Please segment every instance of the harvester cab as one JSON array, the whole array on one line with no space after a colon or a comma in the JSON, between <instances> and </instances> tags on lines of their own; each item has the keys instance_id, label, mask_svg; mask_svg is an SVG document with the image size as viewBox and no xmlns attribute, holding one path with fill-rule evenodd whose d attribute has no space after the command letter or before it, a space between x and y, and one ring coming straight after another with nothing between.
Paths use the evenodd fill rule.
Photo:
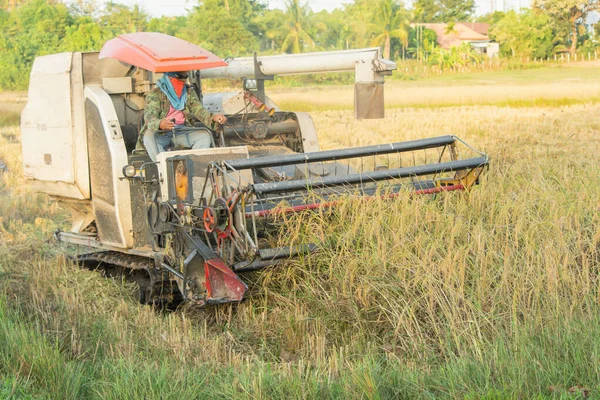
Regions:
<instances>
[{"instance_id":1,"label":"harvester cab","mask_svg":"<svg viewBox=\"0 0 600 400\"><path fill-rule=\"evenodd\" d=\"M24 173L38 190L52 196L72 211L72 229L56 233L59 240L94 250L76 257L85 266L129 278L138 284L140 301L153 304L185 300L201 305L241 301L248 288L237 274L278 264L289 257L319 249L316 244L307 243L301 246L273 247L269 238L270 220L278 215L334 206L341 196L381 196L390 199L406 189L420 195L468 189L477 183L489 159L452 135L440 137L346 149L320 151L315 126L309 114L282 110L265 94L265 81L279 75L349 71L355 72L355 117L360 118L383 118L383 79L397 67L393 62L381 58L379 49L369 49L220 60L217 56L188 42L159 33L136 33L121 36L106 43L101 52L56 54L36 58L31 75L28 102L22 114ZM189 81L209 112L226 114L228 123L211 132L214 145L210 149L164 151L154 161L136 145L143 122L144 98L165 71L189 71ZM238 92L202 93L202 80L223 78L243 81L243 88ZM471 157L460 158L459 151Z\"/></svg>"}]
</instances>

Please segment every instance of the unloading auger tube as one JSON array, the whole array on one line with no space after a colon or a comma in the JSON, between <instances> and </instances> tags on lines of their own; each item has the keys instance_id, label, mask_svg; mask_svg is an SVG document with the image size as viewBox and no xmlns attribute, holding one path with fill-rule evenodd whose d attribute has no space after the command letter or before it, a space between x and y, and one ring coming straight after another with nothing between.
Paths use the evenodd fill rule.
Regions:
<instances>
[{"instance_id":1,"label":"unloading auger tube","mask_svg":"<svg viewBox=\"0 0 600 400\"><path fill-rule=\"evenodd\" d=\"M227 66L208 69L200 71L201 79L241 79L253 81L258 99L265 102L264 80L271 80L278 75L282 76L336 72L354 72L354 95L355 115L356 119L375 119L384 117L384 78L397 69L397 65L393 61L382 58L380 48L365 48L335 51L294 54L232 58L225 60Z\"/></svg>"}]
</instances>

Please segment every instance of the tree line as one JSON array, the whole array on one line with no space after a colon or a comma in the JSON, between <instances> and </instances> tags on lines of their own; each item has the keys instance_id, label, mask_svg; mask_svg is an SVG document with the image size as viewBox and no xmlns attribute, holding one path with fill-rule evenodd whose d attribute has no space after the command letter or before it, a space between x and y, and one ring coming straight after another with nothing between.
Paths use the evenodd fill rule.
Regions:
<instances>
[{"instance_id":1,"label":"tree line","mask_svg":"<svg viewBox=\"0 0 600 400\"><path fill-rule=\"evenodd\" d=\"M285 10L268 10L263 0L201 0L194 3L183 16L154 18L137 5L130 7L111 1L103 5L94 0L80 0L66 4L58 0L0 0L0 89L16 90L26 88L32 63L36 56L66 51L98 51L105 41L124 33L143 31L163 32L195 43L222 57L243 56L254 53L273 54L380 46L386 59L415 59L443 67L447 63L463 63L478 57L469 45L447 51L437 46L436 33L417 24L428 22L446 22L450 34L456 22L477 21L491 24L490 37L501 44L501 55L508 57L546 58L560 52L595 51L597 43L593 28L585 24L588 14L599 7L598 0L535 0L533 8L519 11L497 12L474 18L475 0L416 0L410 10L399 0L354 0L331 12L325 11L313 12L304 0L285 0Z\"/></svg>"}]
</instances>

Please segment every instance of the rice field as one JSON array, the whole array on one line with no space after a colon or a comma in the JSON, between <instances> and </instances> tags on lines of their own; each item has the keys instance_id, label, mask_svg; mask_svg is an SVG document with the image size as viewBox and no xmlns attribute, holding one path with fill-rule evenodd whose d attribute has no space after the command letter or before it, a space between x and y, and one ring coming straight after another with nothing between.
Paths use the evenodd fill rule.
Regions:
<instances>
[{"instance_id":1,"label":"rice field","mask_svg":"<svg viewBox=\"0 0 600 400\"><path fill-rule=\"evenodd\" d=\"M529 71L511 71L511 76L480 75L413 82L393 82L386 87L387 110L385 120L354 121L351 88L276 89L271 96L288 109L313 110L322 150L454 134L491 156L492 162L480 186L467 193L449 193L435 197L400 197L390 201L345 200L332 214L311 213L289 218L281 241L287 245L310 241L331 243L324 251L248 276L250 295L244 303L199 310L187 307L170 313L137 305L131 287L76 268L64 258L64 250L52 240L52 231L67 224L66 212L43 195L33 194L23 179L15 99L0 102L0 158L8 168L0 174L0 398L130 399L211 398L234 399L306 398L375 399L422 398L600 398L600 280L598 244L600 240L600 100L600 79L580 67L563 71L539 72L534 80L518 75Z\"/></svg>"},{"instance_id":2,"label":"rice field","mask_svg":"<svg viewBox=\"0 0 600 400\"><path fill-rule=\"evenodd\" d=\"M437 77L433 76L412 81L387 80L385 84L385 98L387 108L424 108L493 105L525 108L539 106L547 106L552 107L600 101L600 80L597 75L598 62L590 62L575 68L558 66L516 71L479 72L470 74L450 74ZM337 87L315 87L289 89L276 87L268 93L284 109L293 109L301 111L340 110L351 110L353 106L353 87L350 85Z\"/></svg>"}]
</instances>

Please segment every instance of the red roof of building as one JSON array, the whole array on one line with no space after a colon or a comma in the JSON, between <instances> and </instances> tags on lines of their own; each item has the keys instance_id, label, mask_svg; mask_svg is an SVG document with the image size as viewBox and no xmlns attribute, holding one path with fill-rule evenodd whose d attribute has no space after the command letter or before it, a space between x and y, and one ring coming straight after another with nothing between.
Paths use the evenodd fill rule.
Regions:
<instances>
[{"instance_id":1,"label":"red roof of building","mask_svg":"<svg viewBox=\"0 0 600 400\"><path fill-rule=\"evenodd\" d=\"M154 72L166 72L198 70L217 67L227 66L226 62L212 53L200 47L181 39L161 33L149 32L140 32L121 35L105 43L98 58L114 58L123 62Z\"/></svg>"},{"instance_id":2,"label":"red roof of building","mask_svg":"<svg viewBox=\"0 0 600 400\"><path fill-rule=\"evenodd\" d=\"M461 22L460 24L464 25L478 33L484 35L488 36L490 24L486 23L468 22Z\"/></svg>"}]
</instances>

